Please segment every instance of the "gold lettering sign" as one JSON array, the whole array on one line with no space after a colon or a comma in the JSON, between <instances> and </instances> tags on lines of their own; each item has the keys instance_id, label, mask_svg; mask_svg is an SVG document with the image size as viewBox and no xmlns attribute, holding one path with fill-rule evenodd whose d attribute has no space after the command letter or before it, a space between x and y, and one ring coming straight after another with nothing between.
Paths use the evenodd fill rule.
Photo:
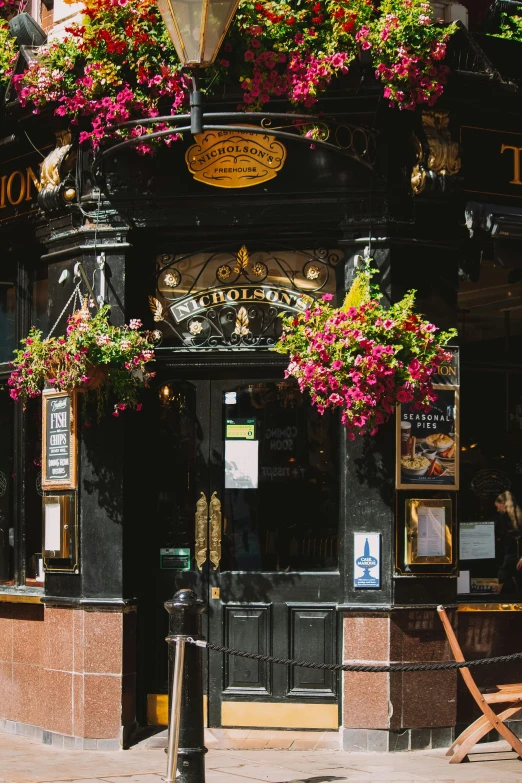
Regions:
<instances>
[{"instance_id":1,"label":"gold lettering sign","mask_svg":"<svg viewBox=\"0 0 522 783\"><path fill-rule=\"evenodd\" d=\"M32 168L29 166L22 170L15 170L0 177L0 209L4 209L9 206L16 206L20 205L22 201L32 201L36 196L36 192L39 188L39 182Z\"/></svg>"},{"instance_id":2,"label":"gold lettering sign","mask_svg":"<svg viewBox=\"0 0 522 783\"><path fill-rule=\"evenodd\" d=\"M261 285L257 286L245 285L219 289L212 289L201 291L194 295L188 296L170 305L169 309L177 323L206 310L224 304L234 305L238 303L245 303L256 304L264 303L295 312L304 312L313 300L310 296L288 289Z\"/></svg>"},{"instance_id":3,"label":"gold lettering sign","mask_svg":"<svg viewBox=\"0 0 522 783\"><path fill-rule=\"evenodd\" d=\"M209 131L195 136L196 142L187 151L185 157L188 168L195 180L214 186L224 188L239 188L248 187L271 180L283 166L286 159L286 147L274 137L268 134L248 133L232 131Z\"/></svg>"},{"instance_id":4,"label":"gold lettering sign","mask_svg":"<svg viewBox=\"0 0 522 783\"><path fill-rule=\"evenodd\" d=\"M522 147L502 144L500 152L502 154L507 151L511 151L513 153L512 162L513 166L512 173L512 179L510 180L510 184L518 185L522 185L522 182L520 178L520 154L522 151Z\"/></svg>"}]
</instances>

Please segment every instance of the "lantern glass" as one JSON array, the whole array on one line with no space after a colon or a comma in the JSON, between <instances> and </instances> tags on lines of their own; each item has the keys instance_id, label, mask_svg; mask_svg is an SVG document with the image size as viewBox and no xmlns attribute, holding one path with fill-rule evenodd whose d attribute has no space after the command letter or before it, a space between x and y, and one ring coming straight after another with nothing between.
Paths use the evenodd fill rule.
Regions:
<instances>
[{"instance_id":1,"label":"lantern glass","mask_svg":"<svg viewBox=\"0 0 522 783\"><path fill-rule=\"evenodd\" d=\"M159 9L170 36L182 65L194 67L206 67L214 61L240 0L157 0Z\"/></svg>"}]
</instances>

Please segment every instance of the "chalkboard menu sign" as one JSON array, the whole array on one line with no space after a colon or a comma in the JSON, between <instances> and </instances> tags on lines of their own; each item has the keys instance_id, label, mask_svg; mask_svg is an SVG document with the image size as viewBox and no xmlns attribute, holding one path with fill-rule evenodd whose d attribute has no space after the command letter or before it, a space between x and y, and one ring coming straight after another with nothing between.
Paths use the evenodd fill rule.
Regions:
<instances>
[{"instance_id":1,"label":"chalkboard menu sign","mask_svg":"<svg viewBox=\"0 0 522 783\"><path fill-rule=\"evenodd\" d=\"M45 390L43 394L42 430L42 486L43 490L68 489L75 489L77 480L76 473L76 456L77 452L76 431L76 395L72 393Z\"/></svg>"}]
</instances>

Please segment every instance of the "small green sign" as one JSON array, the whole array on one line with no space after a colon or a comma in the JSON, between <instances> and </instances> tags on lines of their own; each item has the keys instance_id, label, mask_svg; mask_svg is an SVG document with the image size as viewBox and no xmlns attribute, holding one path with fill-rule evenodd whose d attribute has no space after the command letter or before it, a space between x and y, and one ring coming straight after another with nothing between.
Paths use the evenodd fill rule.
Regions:
<instances>
[{"instance_id":1,"label":"small green sign","mask_svg":"<svg viewBox=\"0 0 522 783\"><path fill-rule=\"evenodd\" d=\"M226 440L256 440L256 419L226 419Z\"/></svg>"},{"instance_id":2,"label":"small green sign","mask_svg":"<svg viewBox=\"0 0 522 783\"><path fill-rule=\"evenodd\" d=\"M191 567L190 562L190 548L160 548L160 570L170 570L189 571Z\"/></svg>"}]
</instances>

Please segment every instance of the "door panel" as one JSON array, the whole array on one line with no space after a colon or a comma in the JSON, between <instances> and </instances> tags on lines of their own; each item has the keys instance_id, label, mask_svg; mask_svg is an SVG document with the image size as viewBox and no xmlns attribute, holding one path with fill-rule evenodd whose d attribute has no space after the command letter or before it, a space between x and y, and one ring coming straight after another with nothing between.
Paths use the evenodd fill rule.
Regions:
<instances>
[{"instance_id":1,"label":"door panel","mask_svg":"<svg viewBox=\"0 0 522 783\"><path fill-rule=\"evenodd\" d=\"M321 609L313 608L290 607L290 643L291 655L292 659L311 661L321 663L329 663L336 659L335 636L336 614L335 607ZM337 690L337 678L334 672L328 671L295 667L288 667L289 688L288 693L294 696L324 696L335 697Z\"/></svg>"},{"instance_id":2,"label":"door panel","mask_svg":"<svg viewBox=\"0 0 522 783\"><path fill-rule=\"evenodd\" d=\"M270 648L270 606L255 607L251 603L248 608L228 603L224 608L224 617L226 646L248 652L267 654ZM270 675L270 667L267 663L228 655L225 662L224 679L224 692L231 694L246 694L255 693L269 696L271 688Z\"/></svg>"}]
</instances>

